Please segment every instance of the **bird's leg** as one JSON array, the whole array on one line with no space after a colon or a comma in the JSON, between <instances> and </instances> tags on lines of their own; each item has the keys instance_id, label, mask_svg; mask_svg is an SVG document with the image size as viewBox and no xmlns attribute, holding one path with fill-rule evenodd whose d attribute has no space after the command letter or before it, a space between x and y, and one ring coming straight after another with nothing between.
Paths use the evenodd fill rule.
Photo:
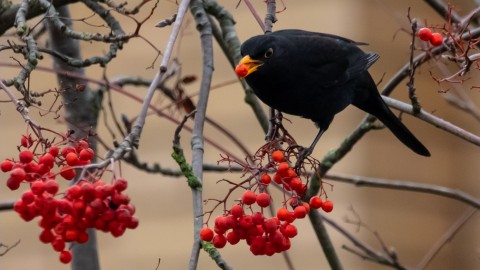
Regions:
<instances>
[{"instance_id":1,"label":"bird's leg","mask_svg":"<svg viewBox=\"0 0 480 270\"><path fill-rule=\"evenodd\" d=\"M295 169L298 170L301 166L303 162L313 151L317 143L323 134L325 130L325 129L320 128L320 129L311 145L307 148L302 148L304 149L300 150L295 166Z\"/></svg>"},{"instance_id":2,"label":"bird's leg","mask_svg":"<svg viewBox=\"0 0 480 270\"><path fill-rule=\"evenodd\" d=\"M267 133L265 137L265 140L268 141L272 141L278 133L278 128L280 122L281 125L281 121L282 117L281 112L278 112L279 118L277 122L277 112L275 109L271 108L270 109L270 119Z\"/></svg>"}]
</instances>

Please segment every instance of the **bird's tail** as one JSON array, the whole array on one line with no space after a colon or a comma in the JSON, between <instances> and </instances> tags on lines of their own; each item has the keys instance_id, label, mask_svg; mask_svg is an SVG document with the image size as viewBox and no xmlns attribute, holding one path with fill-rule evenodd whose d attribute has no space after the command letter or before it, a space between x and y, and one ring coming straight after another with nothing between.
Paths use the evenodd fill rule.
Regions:
<instances>
[{"instance_id":1,"label":"bird's tail","mask_svg":"<svg viewBox=\"0 0 480 270\"><path fill-rule=\"evenodd\" d=\"M430 152L428 150L408 129L393 113L386 104L383 100L378 92L373 93L371 92L368 102L354 102L353 105L373 115L379 119L383 124L389 128L392 132L399 140L413 151L418 154L424 156L430 156ZM372 99L376 99L375 101Z\"/></svg>"}]
</instances>

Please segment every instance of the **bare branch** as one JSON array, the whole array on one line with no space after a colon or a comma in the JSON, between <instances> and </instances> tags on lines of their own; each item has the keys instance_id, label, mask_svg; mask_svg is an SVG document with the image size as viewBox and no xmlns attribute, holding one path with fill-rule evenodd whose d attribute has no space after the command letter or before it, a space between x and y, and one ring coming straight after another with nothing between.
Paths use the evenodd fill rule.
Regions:
<instances>
[{"instance_id":1,"label":"bare branch","mask_svg":"<svg viewBox=\"0 0 480 270\"><path fill-rule=\"evenodd\" d=\"M414 115L414 116L427 122L433 125L467 141L475 145L480 146L480 137L474 134L462 129L447 121L437 117L422 110L419 113ZM411 105L402 102L385 96L382 96L385 102L391 107L401 111L409 114L413 114Z\"/></svg>"},{"instance_id":2,"label":"bare branch","mask_svg":"<svg viewBox=\"0 0 480 270\"><path fill-rule=\"evenodd\" d=\"M375 178L371 178L359 176L345 176L329 174L324 178L341 182L353 184L359 187L363 186L404 190L434 194L450 198L461 201L480 210L480 199L462 191L441 186L407 181L395 180L388 180Z\"/></svg>"},{"instance_id":3,"label":"bare branch","mask_svg":"<svg viewBox=\"0 0 480 270\"><path fill-rule=\"evenodd\" d=\"M4 250L0 252L0 257L5 255L6 254L12 249L16 247L20 242L20 240L17 241L17 242L12 245L8 246L4 244L0 243L0 248L4 248Z\"/></svg>"}]
</instances>

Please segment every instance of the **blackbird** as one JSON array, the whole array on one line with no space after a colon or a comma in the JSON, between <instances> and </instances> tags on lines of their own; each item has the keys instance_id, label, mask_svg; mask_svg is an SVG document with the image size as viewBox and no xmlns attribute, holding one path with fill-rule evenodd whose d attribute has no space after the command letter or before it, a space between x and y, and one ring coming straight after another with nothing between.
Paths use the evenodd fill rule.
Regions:
<instances>
[{"instance_id":1,"label":"blackbird","mask_svg":"<svg viewBox=\"0 0 480 270\"><path fill-rule=\"evenodd\" d=\"M335 115L351 104L366 112L375 116L388 127L399 140L416 153L423 156L431 156L426 148L390 110L381 97L374 81L367 70L379 57L376 53L362 51L358 46L367 44L356 42L346 38L330 34L311 32L300 30L281 30L265 35L254 36L243 43L241 47L242 58L236 69L237 74L245 80L259 98L265 103L276 110L310 119L319 127L319 131L310 147L304 150L303 157L310 155L321 136L328 128Z\"/></svg>"}]
</instances>

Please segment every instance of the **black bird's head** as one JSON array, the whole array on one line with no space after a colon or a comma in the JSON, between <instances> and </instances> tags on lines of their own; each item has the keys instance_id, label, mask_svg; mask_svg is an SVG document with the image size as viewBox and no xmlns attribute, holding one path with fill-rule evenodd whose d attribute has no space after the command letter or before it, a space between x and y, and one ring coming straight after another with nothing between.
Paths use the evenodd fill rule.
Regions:
<instances>
[{"instance_id":1,"label":"black bird's head","mask_svg":"<svg viewBox=\"0 0 480 270\"><path fill-rule=\"evenodd\" d=\"M239 77L244 78L255 72L256 74L267 73L272 69L281 66L281 56L284 52L282 48L277 36L271 34L267 35L261 35L252 37L243 43L241 47L241 54L243 57L237 66L235 70Z\"/></svg>"}]
</instances>

